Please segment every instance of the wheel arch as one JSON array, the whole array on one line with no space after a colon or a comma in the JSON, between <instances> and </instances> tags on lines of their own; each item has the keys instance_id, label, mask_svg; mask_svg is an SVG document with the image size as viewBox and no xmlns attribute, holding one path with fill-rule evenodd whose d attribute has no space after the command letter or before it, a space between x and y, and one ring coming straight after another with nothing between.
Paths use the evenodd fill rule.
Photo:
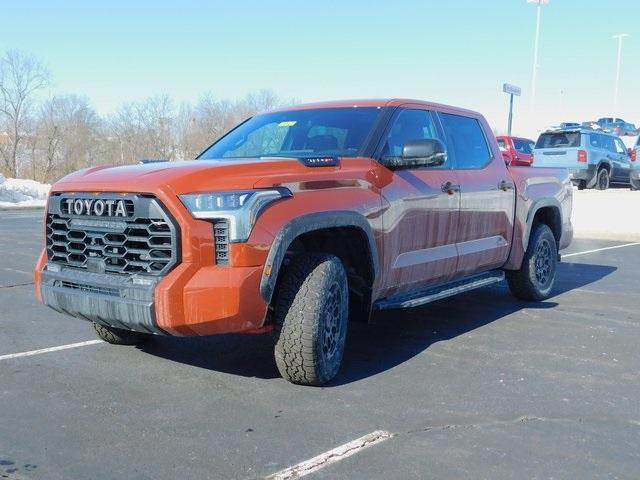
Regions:
<instances>
[{"instance_id":1,"label":"wheel arch","mask_svg":"<svg viewBox=\"0 0 640 480\"><path fill-rule=\"evenodd\" d=\"M551 229L557 244L559 247L562 234L562 227L563 223L561 206L558 200L553 198L539 200L532 205L527 220L527 225L524 244L526 250L529 244L531 232L534 226L538 223L544 223Z\"/></svg>"},{"instance_id":2,"label":"wheel arch","mask_svg":"<svg viewBox=\"0 0 640 480\"><path fill-rule=\"evenodd\" d=\"M328 249L325 253L331 253L339 257L346 264L344 268L359 268L358 273L362 275L367 287L371 287L379 271L379 259L375 239L367 218L358 213L350 211L330 211L309 214L294 218L283 226L275 237L267 258L260 283L260 292L263 298L267 303L271 302L286 257L292 246L304 246L310 249L315 243ZM358 234L354 242L335 242L333 236L337 239L347 237L354 233ZM362 260L366 260L363 265L358 265Z\"/></svg>"}]
</instances>

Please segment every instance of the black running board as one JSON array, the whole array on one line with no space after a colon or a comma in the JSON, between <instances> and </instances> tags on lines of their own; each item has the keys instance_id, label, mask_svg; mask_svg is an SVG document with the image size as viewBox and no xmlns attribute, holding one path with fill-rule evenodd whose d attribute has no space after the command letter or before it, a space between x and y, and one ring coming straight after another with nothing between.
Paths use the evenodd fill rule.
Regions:
<instances>
[{"instance_id":1,"label":"black running board","mask_svg":"<svg viewBox=\"0 0 640 480\"><path fill-rule=\"evenodd\" d=\"M374 303L374 310L381 310L407 308L419 306L465 292L503 281L505 276L503 271L499 270L494 270L462 279L439 286L396 295L379 300Z\"/></svg>"}]
</instances>

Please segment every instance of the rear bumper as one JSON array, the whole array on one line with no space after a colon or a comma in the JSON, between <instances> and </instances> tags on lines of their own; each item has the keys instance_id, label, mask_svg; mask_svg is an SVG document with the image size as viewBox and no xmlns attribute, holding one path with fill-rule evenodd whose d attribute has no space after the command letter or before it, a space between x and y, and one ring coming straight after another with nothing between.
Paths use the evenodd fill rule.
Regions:
<instances>
[{"instance_id":1,"label":"rear bumper","mask_svg":"<svg viewBox=\"0 0 640 480\"><path fill-rule=\"evenodd\" d=\"M595 183L596 165L588 165L586 169L568 169L570 179L574 185L577 185L584 181L588 186L593 186L590 184Z\"/></svg>"}]
</instances>

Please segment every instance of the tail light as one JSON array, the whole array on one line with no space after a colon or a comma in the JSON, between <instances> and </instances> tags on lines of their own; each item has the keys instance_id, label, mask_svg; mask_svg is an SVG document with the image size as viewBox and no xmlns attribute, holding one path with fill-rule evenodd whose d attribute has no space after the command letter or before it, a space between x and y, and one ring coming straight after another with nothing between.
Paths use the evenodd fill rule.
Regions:
<instances>
[{"instance_id":1,"label":"tail light","mask_svg":"<svg viewBox=\"0 0 640 480\"><path fill-rule=\"evenodd\" d=\"M578 162L587 162L587 152L584 150L578 150L577 154L577 158Z\"/></svg>"},{"instance_id":2,"label":"tail light","mask_svg":"<svg viewBox=\"0 0 640 480\"><path fill-rule=\"evenodd\" d=\"M632 149L630 153L630 157L631 161L636 161L637 159L637 149Z\"/></svg>"}]
</instances>

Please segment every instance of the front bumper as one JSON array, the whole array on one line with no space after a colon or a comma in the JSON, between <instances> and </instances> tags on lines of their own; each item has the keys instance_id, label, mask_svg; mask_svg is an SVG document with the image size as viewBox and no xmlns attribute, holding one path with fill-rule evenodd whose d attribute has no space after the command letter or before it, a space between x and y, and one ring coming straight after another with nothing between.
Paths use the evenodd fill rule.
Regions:
<instances>
[{"instance_id":1,"label":"front bumper","mask_svg":"<svg viewBox=\"0 0 640 480\"><path fill-rule=\"evenodd\" d=\"M67 268L57 268L51 271L47 268L41 274L41 295L44 303L58 312L104 325L146 333L161 334L166 333L156 325L154 307L154 290L157 280L140 277L133 277L118 275L99 274L79 271ZM145 282L143 283L134 283L134 279Z\"/></svg>"},{"instance_id":2,"label":"front bumper","mask_svg":"<svg viewBox=\"0 0 640 480\"><path fill-rule=\"evenodd\" d=\"M47 305L59 312L104 325L148 333L184 336L197 336L224 333L257 331L262 328L266 317L268 305L260 293L260 284L266 259L273 237L269 232L256 227L248 243L233 244L230 250L230 266L215 265L212 224L192 217L176 208L172 210L181 228L182 260L164 276L97 273L67 267L49 266L46 249L42 253L35 269L35 286L38 297Z\"/></svg>"}]
</instances>

